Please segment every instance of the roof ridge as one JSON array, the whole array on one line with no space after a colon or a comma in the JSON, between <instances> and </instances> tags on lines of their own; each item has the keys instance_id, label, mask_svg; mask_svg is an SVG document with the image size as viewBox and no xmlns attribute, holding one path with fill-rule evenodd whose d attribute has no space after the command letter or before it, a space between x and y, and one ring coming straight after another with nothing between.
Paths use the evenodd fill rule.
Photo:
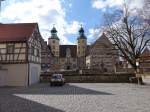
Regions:
<instances>
[{"instance_id":1,"label":"roof ridge","mask_svg":"<svg viewBox=\"0 0 150 112\"><path fill-rule=\"evenodd\" d=\"M1 23L0 25L18 25L21 24L19 25L24 24L39 24L36 22L32 22L34 23Z\"/></svg>"}]
</instances>

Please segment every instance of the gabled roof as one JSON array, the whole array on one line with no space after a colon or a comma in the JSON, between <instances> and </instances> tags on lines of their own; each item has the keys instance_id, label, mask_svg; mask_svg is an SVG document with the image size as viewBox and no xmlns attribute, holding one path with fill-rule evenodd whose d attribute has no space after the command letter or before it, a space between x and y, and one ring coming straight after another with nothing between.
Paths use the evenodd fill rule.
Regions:
<instances>
[{"instance_id":1,"label":"gabled roof","mask_svg":"<svg viewBox=\"0 0 150 112\"><path fill-rule=\"evenodd\" d=\"M20 41L25 41L29 39L37 25L39 24L36 23L18 23L14 24L0 24L0 42L5 42Z\"/></svg>"},{"instance_id":2,"label":"gabled roof","mask_svg":"<svg viewBox=\"0 0 150 112\"><path fill-rule=\"evenodd\" d=\"M104 32L91 46L91 48L95 47L96 46L103 46L104 48L109 47L109 48L113 47L113 45L106 35L105 34Z\"/></svg>"},{"instance_id":3,"label":"gabled roof","mask_svg":"<svg viewBox=\"0 0 150 112\"><path fill-rule=\"evenodd\" d=\"M60 53L59 51L60 58L65 58L66 56L66 49L69 48L70 48L71 53L71 57L72 57L76 58L77 56L77 45L60 45Z\"/></svg>"}]
</instances>

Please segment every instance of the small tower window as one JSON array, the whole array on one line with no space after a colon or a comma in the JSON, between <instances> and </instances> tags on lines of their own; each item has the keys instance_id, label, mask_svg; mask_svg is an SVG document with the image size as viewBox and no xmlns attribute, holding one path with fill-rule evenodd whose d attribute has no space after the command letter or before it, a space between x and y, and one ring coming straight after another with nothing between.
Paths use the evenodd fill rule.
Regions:
<instances>
[{"instance_id":1,"label":"small tower window","mask_svg":"<svg viewBox=\"0 0 150 112\"><path fill-rule=\"evenodd\" d=\"M53 40L53 43L55 43L55 40Z\"/></svg>"}]
</instances>

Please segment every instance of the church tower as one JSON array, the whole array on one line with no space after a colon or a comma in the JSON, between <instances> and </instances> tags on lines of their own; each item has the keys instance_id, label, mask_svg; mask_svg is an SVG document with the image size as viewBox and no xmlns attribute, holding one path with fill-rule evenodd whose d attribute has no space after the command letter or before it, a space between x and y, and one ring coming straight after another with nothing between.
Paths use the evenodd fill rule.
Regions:
<instances>
[{"instance_id":1,"label":"church tower","mask_svg":"<svg viewBox=\"0 0 150 112\"><path fill-rule=\"evenodd\" d=\"M51 31L51 36L52 37L48 38L48 44L51 48L52 52L55 57L59 57L59 39L57 35L57 31L55 27L53 25L53 27Z\"/></svg>"},{"instance_id":2,"label":"church tower","mask_svg":"<svg viewBox=\"0 0 150 112\"><path fill-rule=\"evenodd\" d=\"M82 26L81 27L79 31L79 37L77 39L77 55L78 57L82 57L86 55L87 39L86 36L84 34L84 30Z\"/></svg>"},{"instance_id":3,"label":"church tower","mask_svg":"<svg viewBox=\"0 0 150 112\"><path fill-rule=\"evenodd\" d=\"M84 34L84 30L82 26L81 27L79 31L79 37L77 39L77 50L78 64L79 69L80 68L84 68L86 64L85 65L86 53L87 43L87 39L85 35Z\"/></svg>"}]
</instances>

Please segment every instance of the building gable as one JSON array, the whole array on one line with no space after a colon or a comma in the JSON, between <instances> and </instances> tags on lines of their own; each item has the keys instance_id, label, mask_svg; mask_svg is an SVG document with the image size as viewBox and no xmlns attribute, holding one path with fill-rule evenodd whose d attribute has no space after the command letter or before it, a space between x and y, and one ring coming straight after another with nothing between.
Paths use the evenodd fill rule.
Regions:
<instances>
[{"instance_id":1,"label":"building gable","mask_svg":"<svg viewBox=\"0 0 150 112\"><path fill-rule=\"evenodd\" d=\"M101 36L95 41L93 45L91 45L91 48L112 48L113 46L109 39L108 39L104 33L103 32L102 36Z\"/></svg>"}]
</instances>

